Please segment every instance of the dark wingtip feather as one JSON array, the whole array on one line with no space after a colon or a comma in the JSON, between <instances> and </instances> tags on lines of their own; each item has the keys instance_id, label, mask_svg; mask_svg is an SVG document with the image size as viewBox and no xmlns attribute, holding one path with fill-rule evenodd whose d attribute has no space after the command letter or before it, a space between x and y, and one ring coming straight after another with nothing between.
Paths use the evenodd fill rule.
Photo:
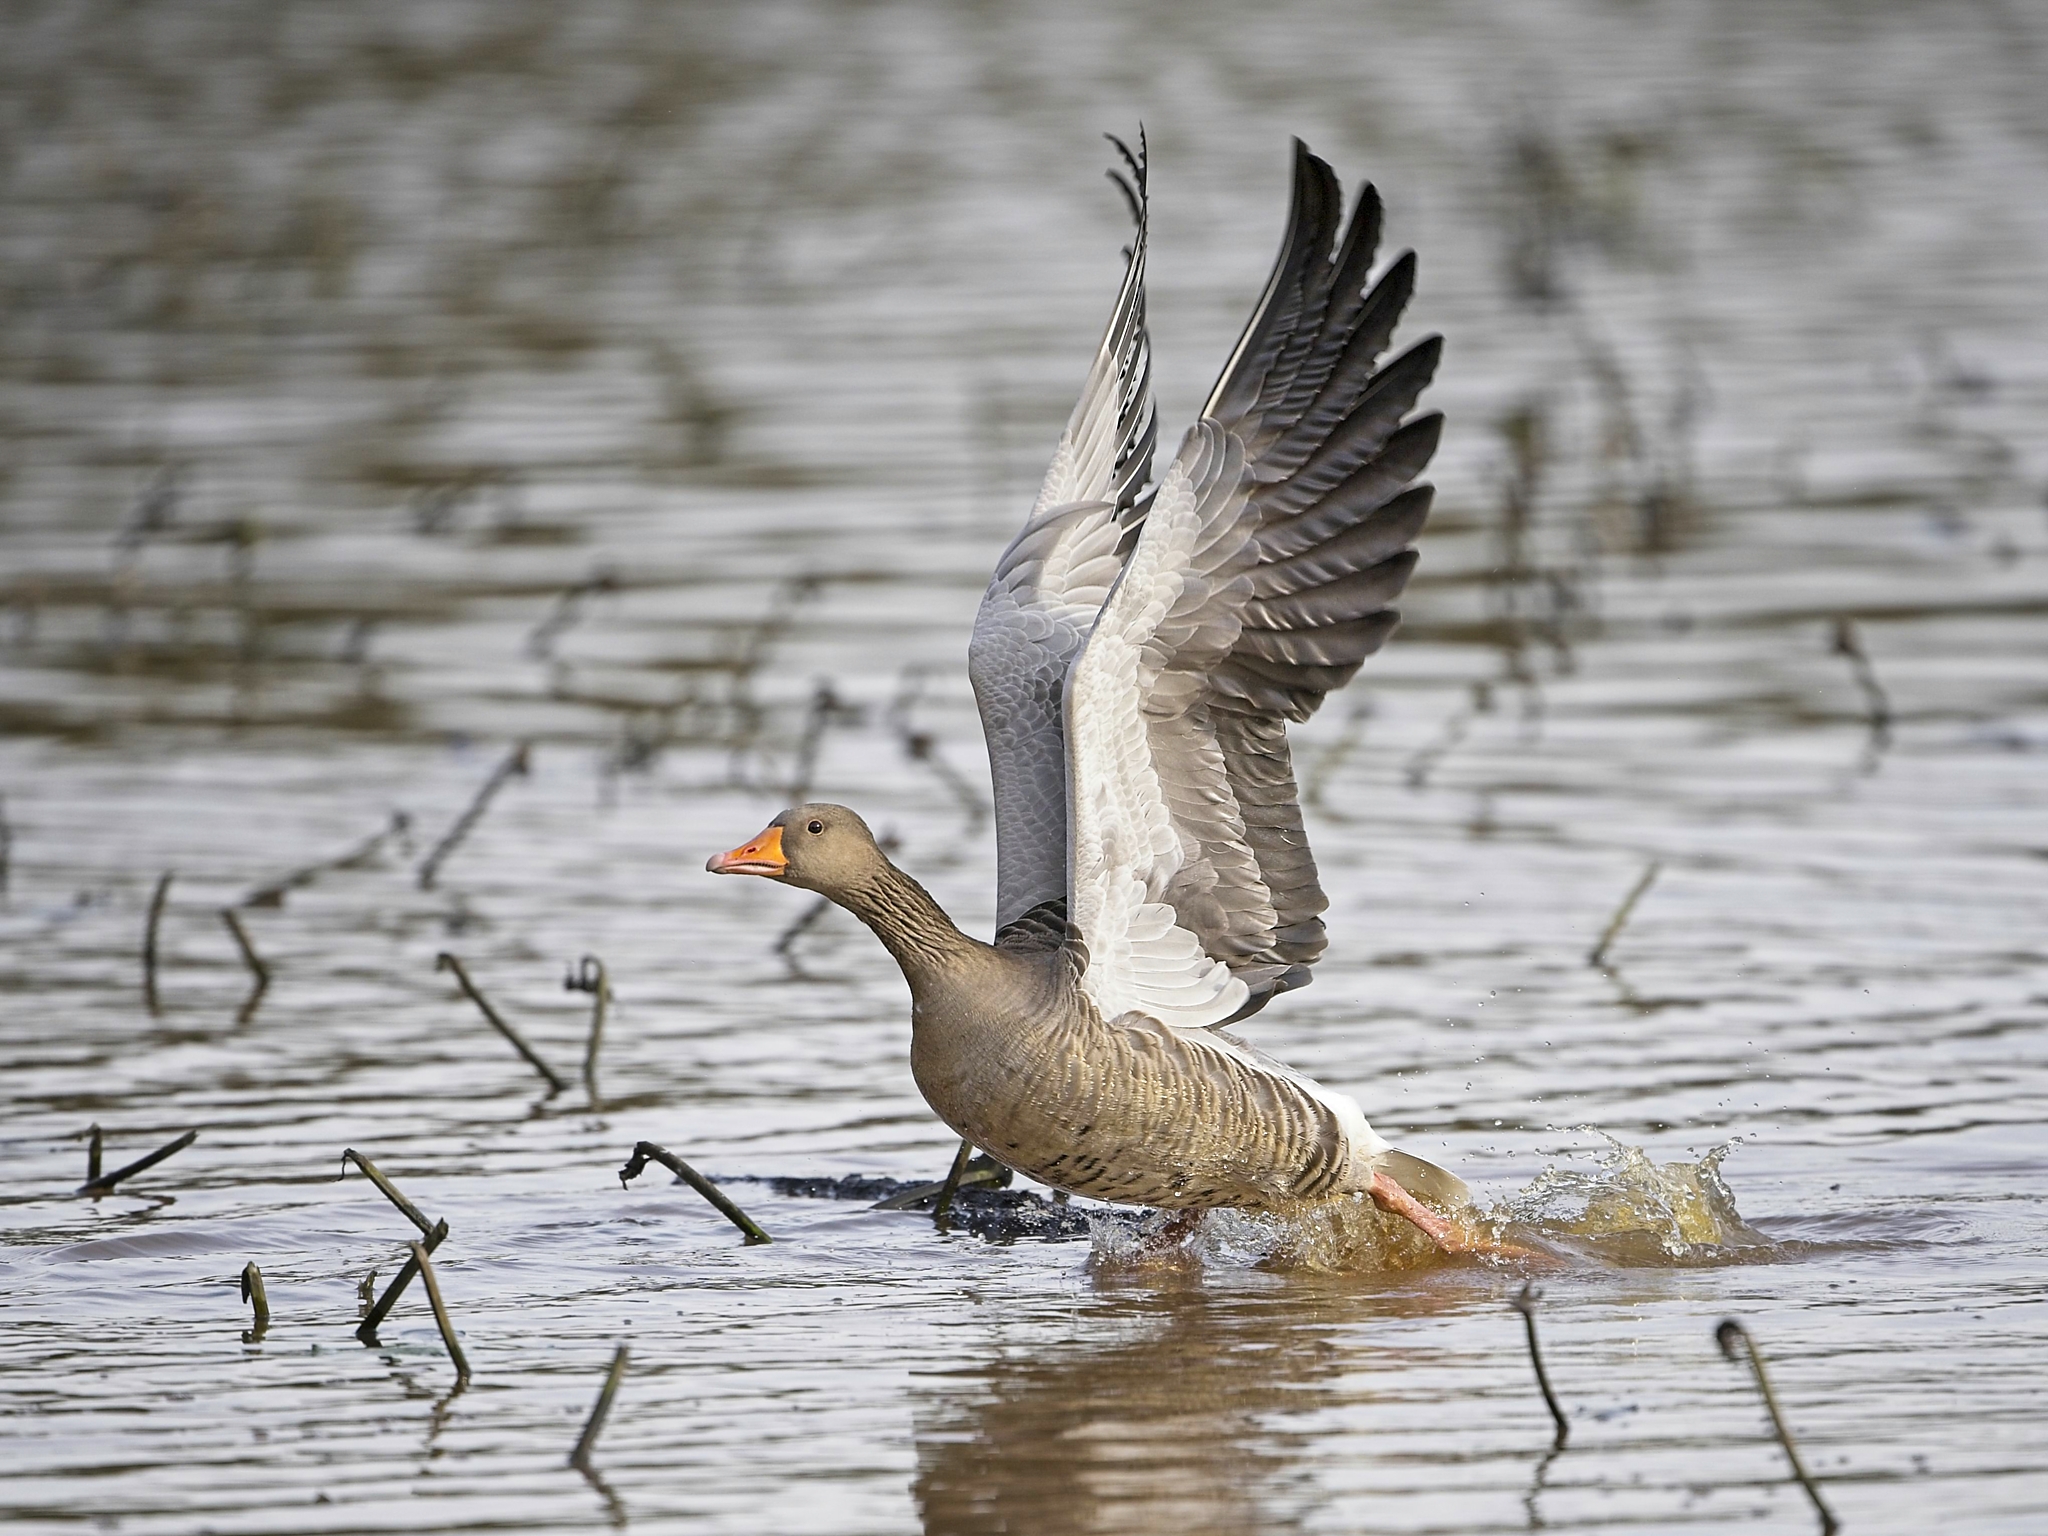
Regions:
<instances>
[{"instance_id":1,"label":"dark wingtip feather","mask_svg":"<svg viewBox=\"0 0 2048 1536\"><path fill-rule=\"evenodd\" d=\"M1123 195L1133 223L1142 229L1144 224L1143 208L1138 194L1120 172L1113 168L1105 170L1105 177L1113 183Z\"/></svg>"},{"instance_id":2,"label":"dark wingtip feather","mask_svg":"<svg viewBox=\"0 0 2048 1536\"><path fill-rule=\"evenodd\" d=\"M1340 192L1334 171L1296 137L1290 200L1281 246L1262 295L1203 408L1203 417L1232 422L1248 412L1254 412L1284 395L1288 380L1268 377L1295 343L1295 353L1283 369L1290 378L1310 337L1296 341L1294 333L1307 312L1319 326L1323 294L1316 268L1327 268Z\"/></svg>"},{"instance_id":3,"label":"dark wingtip feather","mask_svg":"<svg viewBox=\"0 0 2048 1536\"><path fill-rule=\"evenodd\" d=\"M1106 170L1105 174L1123 194L1133 222L1142 233L1146 226L1149 194L1148 179L1148 153L1142 122L1139 131L1139 149L1135 154L1123 139L1114 133L1106 133L1102 136L1114 147L1128 172L1128 176L1113 167Z\"/></svg>"},{"instance_id":4,"label":"dark wingtip feather","mask_svg":"<svg viewBox=\"0 0 2048 1536\"><path fill-rule=\"evenodd\" d=\"M1123 139L1112 133L1105 133L1104 137L1115 147L1130 173L1132 179L1141 195L1148 192L1148 149L1142 121L1139 126L1139 150L1134 154Z\"/></svg>"}]
</instances>

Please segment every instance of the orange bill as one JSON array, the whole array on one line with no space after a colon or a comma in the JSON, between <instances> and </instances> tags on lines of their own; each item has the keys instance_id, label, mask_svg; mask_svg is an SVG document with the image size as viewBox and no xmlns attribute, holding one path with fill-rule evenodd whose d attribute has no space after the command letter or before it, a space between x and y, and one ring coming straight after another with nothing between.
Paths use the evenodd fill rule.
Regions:
<instances>
[{"instance_id":1,"label":"orange bill","mask_svg":"<svg viewBox=\"0 0 2048 1536\"><path fill-rule=\"evenodd\" d=\"M787 870L787 861L782 850L782 827L771 826L747 843L730 851L712 856L705 866L710 872L724 874L749 874L772 877L780 877Z\"/></svg>"}]
</instances>

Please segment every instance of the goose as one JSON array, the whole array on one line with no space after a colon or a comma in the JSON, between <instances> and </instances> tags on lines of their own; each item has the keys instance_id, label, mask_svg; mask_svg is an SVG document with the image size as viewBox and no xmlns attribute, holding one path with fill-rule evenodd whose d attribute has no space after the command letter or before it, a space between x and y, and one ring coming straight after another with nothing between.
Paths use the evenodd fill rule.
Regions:
<instances>
[{"instance_id":1,"label":"goose","mask_svg":"<svg viewBox=\"0 0 2048 1536\"><path fill-rule=\"evenodd\" d=\"M1285 727L1306 719L1389 638L1433 492L1415 481L1436 448L1443 417L1411 414L1440 357L1434 334L1378 366L1415 283L1412 251L1372 278L1383 207L1368 184L1345 221L1337 176L1297 138L1286 234L1264 291L1198 417L1162 476L1152 477L1156 436L1146 304L1148 165L1142 134L1135 154L1114 137L1137 230L1111 317L1027 522L998 560L974 625L967 661L992 763L998 894L994 943L965 935L918 882L890 861L854 810L820 802L788 808L750 841L707 861L712 873L765 877L825 895L870 928L902 969L912 996L911 1066L923 1098L958 1135L1024 1176L1070 1194L1169 1210L1168 1233L1182 1235L1212 1206L1262 1210L1363 1193L1450 1252L1519 1253L1458 1218L1471 1202L1462 1180L1380 1137L1355 1101L1268 1055L1229 1029L1308 980L1326 945L1325 898L1304 829Z\"/></svg>"}]
</instances>

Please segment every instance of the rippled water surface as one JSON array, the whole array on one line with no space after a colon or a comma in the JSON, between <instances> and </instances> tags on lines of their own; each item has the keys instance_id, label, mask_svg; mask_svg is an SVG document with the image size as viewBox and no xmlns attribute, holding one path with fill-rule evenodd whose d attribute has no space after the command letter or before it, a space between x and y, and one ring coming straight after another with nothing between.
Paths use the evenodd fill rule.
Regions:
<instances>
[{"instance_id":1,"label":"rippled water surface","mask_svg":"<svg viewBox=\"0 0 2048 1536\"><path fill-rule=\"evenodd\" d=\"M1810 1529L1747 1377L1714 1349L1714 1323L1742 1317L1848 1531L2038 1531L2048 1519L2048 1219L2048 106L2048 27L2031 7L1608 4L1515 6L12 6L0 28L0 935L0 1518L15 1530L322 1532L496 1528L855 1533ZM1300 752L1335 940L1316 982L1247 1026L1260 1044L1358 1096L1377 1125L1582 1255L1546 1281L1539 1321L1572 1440L1555 1458L1504 1269L1363 1264L1370 1232L1219 1215L1174 1262L1131 1260L1123 1238L1000 1241L765 1183L790 1175L937 1178L954 1149L909 1080L905 988L880 948L835 910L777 949L805 897L701 871L808 783L863 810L971 932L991 922L993 853L963 642L985 573L1027 505L1113 293L1128 229L1097 134L1144 120L1154 151L1153 330L1169 441L1233 340L1277 238L1290 132L1381 190L1423 277L1405 335L1446 334L1438 506L1400 636L1306 732ZM451 1231L434 1264L474 1377L456 1378L417 1286L367 1347L354 1339L363 1276L389 1280L414 1229L340 1158L353 1146ZM716 1175L777 1240L752 1248L684 1186L614 1174L642 1138ZM446 950L572 1085L553 1096L435 964ZM74 1198L95 1123L111 1168L191 1128L198 1142L99 1200ZM614 984L595 1098L578 1079L591 1000L561 978L592 954ZM564 1464L618 1341L632 1362L588 1478ZM421 864L519 742L528 755L426 885ZM1748 1229L1715 1226L1699 1160L1732 1140L1719 1170ZM140 948L163 873L156 1015L145 1006ZM273 973L253 1009L227 906ZM255 1260L274 1315L258 1337L235 1286ZM1586 956L1650 865L1657 873L1595 967Z\"/></svg>"}]
</instances>

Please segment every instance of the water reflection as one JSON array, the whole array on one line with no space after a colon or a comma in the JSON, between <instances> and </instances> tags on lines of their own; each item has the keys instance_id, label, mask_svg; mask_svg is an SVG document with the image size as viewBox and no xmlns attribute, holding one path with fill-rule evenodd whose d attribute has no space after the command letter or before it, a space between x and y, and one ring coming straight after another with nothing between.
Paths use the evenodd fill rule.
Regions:
<instances>
[{"instance_id":1,"label":"water reflection","mask_svg":"<svg viewBox=\"0 0 2048 1536\"><path fill-rule=\"evenodd\" d=\"M1290 1434L1274 1421L1331 1407L1346 1362L1323 1326L1292 1317L1283 1303L1205 1292L1197 1276L1181 1275L1180 1284L1128 1292L1085 1317L1089 1340L1042 1350L1004 1348L998 1328L990 1363L947 1383L915 1419L919 1462L914 1492L927 1536L982 1536L1025 1530L1059 1536L1106 1532L1218 1536L1300 1529L1300 1513L1287 1502Z\"/></svg>"}]
</instances>

